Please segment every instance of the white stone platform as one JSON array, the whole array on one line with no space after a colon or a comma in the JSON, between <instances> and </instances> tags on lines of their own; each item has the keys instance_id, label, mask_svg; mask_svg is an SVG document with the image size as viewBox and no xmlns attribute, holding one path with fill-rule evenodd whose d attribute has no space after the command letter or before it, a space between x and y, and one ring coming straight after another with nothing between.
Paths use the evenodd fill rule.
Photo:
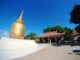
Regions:
<instances>
[{"instance_id":1,"label":"white stone platform","mask_svg":"<svg viewBox=\"0 0 80 60\"><path fill-rule=\"evenodd\" d=\"M33 40L29 40L19 39L15 39L2 37L0 41L0 49L19 49L28 48L37 47L37 45L35 41Z\"/></svg>"},{"instance_id":2,"label":"white stone platform","mask_svg":"<svg viewBox=\"0 0 80 60\"><path fill-rule=\"evenodd\" d=\"M37 43L33 40L22 40L14 39L6 38L2 37L0 41L0 60L8 60L18 58L23 56L28 55L37 51L46 47L48 46L44 44L45 45L35 44Z\"/></svg>"}]
</instances>

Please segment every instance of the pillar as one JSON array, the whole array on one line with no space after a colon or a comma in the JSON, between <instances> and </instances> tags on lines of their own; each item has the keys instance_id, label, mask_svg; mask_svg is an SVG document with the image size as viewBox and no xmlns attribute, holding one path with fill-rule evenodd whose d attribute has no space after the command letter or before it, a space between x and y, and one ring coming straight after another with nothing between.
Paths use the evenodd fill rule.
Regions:
<instances>
[{"instance_id":1,"label":"pillar","mask_svg":"<svg viewBox=\"0 0 80 60\"><path fill-rule=\"evenodd\" d=\"M49 36L48 39L48 43L51 43L51 40Z\"/></svg>"},{"instance_id":2,"label":"pillar","mask_svg":"<svg viewBox=\"0 0 80 60\"><path fill-rule=\"evenodd\" d=\"M57 37L55 37L55 42L57 42Z\"/></svg>"}]
</instances>

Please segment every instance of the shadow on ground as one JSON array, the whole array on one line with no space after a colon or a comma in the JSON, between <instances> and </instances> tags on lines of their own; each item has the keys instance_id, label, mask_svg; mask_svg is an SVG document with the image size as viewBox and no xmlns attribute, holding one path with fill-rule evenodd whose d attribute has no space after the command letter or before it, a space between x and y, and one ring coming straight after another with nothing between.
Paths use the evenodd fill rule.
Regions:
<instances>
[{"instance_id":1,"label":"shadow on ground","mask_svg":"<svg viewBox=\"0 0 80 60\"><path fill-rule=\"evenodd\" d=\"M54 46L59 47L64 45L62 44L54 43L50 45Z\"/></svg>"}]
</instances>

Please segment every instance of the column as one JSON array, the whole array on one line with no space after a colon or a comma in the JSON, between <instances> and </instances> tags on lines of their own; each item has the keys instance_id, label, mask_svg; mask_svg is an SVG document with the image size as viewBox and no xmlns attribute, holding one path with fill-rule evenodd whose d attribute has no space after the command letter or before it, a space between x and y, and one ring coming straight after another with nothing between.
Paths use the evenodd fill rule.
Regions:
<instances>
[{"instance_id":1,"label":"column","mask_svg":"<svg viewBox=\"0 0 80 60\"><path fill-rule=\"evenodd\" d=\"M55 37L55 41L57 44L57 37Z\"/></svg>"},{"instance_id":2,"label":"column","mask_svg":"<svg viewBox=\"0 0 80 60\"><path fill-rule=\"evenodd\" d=\"M51 43L51 40L49 36L48 39L48 43Z\"/></svg>"}]
</instances>

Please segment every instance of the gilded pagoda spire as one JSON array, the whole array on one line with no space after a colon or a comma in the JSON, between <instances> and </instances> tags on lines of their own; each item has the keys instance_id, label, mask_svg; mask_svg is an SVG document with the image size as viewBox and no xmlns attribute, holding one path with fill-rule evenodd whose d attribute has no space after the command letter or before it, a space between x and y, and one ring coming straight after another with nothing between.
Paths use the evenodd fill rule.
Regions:
<instances>
[{"instance_id":1,"label":"gilded pagoda spire","mask_svg":"<svg viewBox=\"0 0 80 60\"><path fill-rule=\"evenodd\" d=\"M19 17L12 25L10 31L10 35L9 33L10 38L15 38L20 39L24 38L24 30L25 32L23 21L22 22L23 11L22 11Z\"/></svg>"},{"instance_id":2,"label":"gilded pagoda spire","mask_svg":"<svg viewBox=\"0 0 80 60\"><path fill-rule=\"evenodd\" d=\"M23 23L22 19L23 13L23 11L22 11L18 19L16 20L19 22Z\"/></svg>"}]
</instances>

